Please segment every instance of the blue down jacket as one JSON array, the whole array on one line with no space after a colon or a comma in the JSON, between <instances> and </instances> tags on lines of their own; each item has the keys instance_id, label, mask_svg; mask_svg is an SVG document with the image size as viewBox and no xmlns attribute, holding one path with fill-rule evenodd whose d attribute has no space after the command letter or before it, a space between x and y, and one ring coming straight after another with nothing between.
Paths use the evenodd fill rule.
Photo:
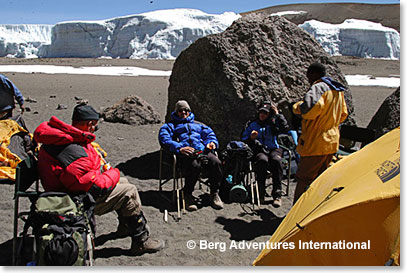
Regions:
<instances>
[{"instance_id":1,"label":"blue down jacket","mask_svg":"<svg viewBox=\"0 0 407 273\"><path fill-rule=\"evenodd\" d=\"M259 133L257 139L260 143L264 145L270 150L279 148L277 141L277 136L281 133L285 133L291 135L296 146L297 144L297 135L296 131L289 130L289 126L286 120L282 114L278 114L273 116L269 119L263 122L261 122L258 118L255 120L248 123L242 135L242 140L249 143L251 142L250 137L252 131L254 130Z\"/></svg>"},{"instance_id":2,"label":"blue down jacket","mask_svg":"<svg viewBox=\"0 0 407 273\"><path fill-rule=\"evenodd\" d=\"M215 143L217 148L219 146L218 141L214 132L211 128L205 125L198 123L194 121L195 115L191 112L187 118L183 119L178 117L175 112L172 112L171 115L172 120L161 127L159 133L159 143L165 147L169 148L170 152L178 154L180 148L188 146L192 147L197 150L204 150L207 144L211 142Z\"/></svg>"}]
</instances>

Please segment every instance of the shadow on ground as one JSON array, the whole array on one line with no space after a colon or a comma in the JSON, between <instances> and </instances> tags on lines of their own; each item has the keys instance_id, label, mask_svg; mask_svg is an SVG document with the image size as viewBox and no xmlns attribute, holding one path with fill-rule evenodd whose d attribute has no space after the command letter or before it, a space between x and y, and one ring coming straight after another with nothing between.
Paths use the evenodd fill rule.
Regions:
<instances>
[{"instance_id":1,"label":"shadow on ground","mask_svg":"<svg viewBox=\"0 0 407 273\"><path fill-rule=\"evenodd\" d=\"M267 235L272 235L275 231L282 221L284 217L279 217L275 216L272 212L266 209L261 209L256 213L261 216L261 220L255 220L250 222L240 219L231 219L223 217L219 217L214 221L224 226L224 230L230 233L230 239L238 241L245 240L249 241L254 239L260 236Z\"/></svg>"},{"instance_id":2,"label":"shadow on ground","mask_svg":"<svg viewBox=\"0 0 407 273\"><path fill-rule=\"evenodd\" d=\"M116 167L122 172L126 175L136 178L141 179L159 179L160 152L159 150L154 152L145 154L139 157L133 158L123 163L118 164ZM163 178L171 178L171 165L164 164L163 171ZM171 158L169 158L168 154L164 153L164 157L163 162L171 162Z\"/></svg>"},{"instance_id":3,"label":"shadow on ground","mask_svg":"<svg viewBox=\"0 0 407 273\"><path fill-rule=\"evenodd\" d=\"M0 245L0 254L1 252L0 259L0 266L11 266L12 264L12 255L13 243L13 239L9 239L11 240L6 241L1 244Z\"/></svg>"}]
</instances>

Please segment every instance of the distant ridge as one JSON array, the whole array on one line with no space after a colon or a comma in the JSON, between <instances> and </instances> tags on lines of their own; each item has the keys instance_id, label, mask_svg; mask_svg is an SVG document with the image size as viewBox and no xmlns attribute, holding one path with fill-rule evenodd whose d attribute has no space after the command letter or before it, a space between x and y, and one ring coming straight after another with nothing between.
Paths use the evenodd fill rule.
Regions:
<instances>
[{"instance_id":1,"label":"distant ridge","mask_svg":"<svg viewBox=\"0 0 407 273\"><path fill-rule=\"evenodd\" d=\"M396 29L400 34L400 4L375 4L353 3L313 3L311 4L292 4L273 6L257 10L240 13L243 16L254 13L270 14L285 11L306 11L307 13L291 15L285 15L284 17L297 25L313 19L324 22L337 24L342 22L346 19L357 19L370 21L380 23L384 26Z\"/></svg>"}]
</instances>

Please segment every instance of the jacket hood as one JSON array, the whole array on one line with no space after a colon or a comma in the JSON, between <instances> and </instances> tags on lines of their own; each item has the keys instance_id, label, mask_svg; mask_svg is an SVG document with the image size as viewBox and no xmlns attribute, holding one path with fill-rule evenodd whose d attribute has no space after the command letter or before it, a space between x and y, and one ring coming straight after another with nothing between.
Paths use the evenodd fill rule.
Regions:
<instances>
[{"instance_id":1,"label":"jacket hood","mask_svg":"<svg viewBox=\"0 0 407 273\"><path fill-rule=\"evenodd\" d=\"M178 117L178 116L175 111L171 113L171 118L173 123L177 124L182 123L190 123L194 122L194 118L196 117L194 115L191 111L190 114L186 119L182 118Z\"/></svg>"},{"instance_id":2,"label":"jacket hood","mask_svg":"<svg viewBox=\"0 0 407 273\"><path fill-rule=\"evenodd\" d=\"M79 129L60 120L54 116L52 116L49 122L44 122L40 124L37 128L34 133L34 138L37 142L42 143L48 145L64 145L72 143L88 144L95 140L95 135L89 132L86 132Z\"/></svg>"},{"instance_id":3,"label":"jacket hood","mask_svg":"<svg viewBox=\"0 0 407 273\"><path fill-rule=\"evenodd\" d=\"M346 90L346 87L340 83L328 77L322 77L321 80L327 84L334 90L338 91L342 91Z\"/></svg>"}]
</instances>

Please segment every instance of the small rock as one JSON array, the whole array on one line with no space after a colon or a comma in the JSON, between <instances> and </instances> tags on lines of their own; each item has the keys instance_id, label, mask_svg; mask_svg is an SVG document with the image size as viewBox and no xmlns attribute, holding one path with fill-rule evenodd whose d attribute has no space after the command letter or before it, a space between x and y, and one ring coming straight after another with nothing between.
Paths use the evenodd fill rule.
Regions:
<instances>
[{"instance_id":1,"label":"small rock","mask_svg":"<svg viewBox=\"0 0 407 273\"><path fill-rule=\"evenodd\" d=\"M28 96L25 100L26 102L33 103L37 103L37 100L33 99L29 97Z\"/></svg>"},{"instance_id":2,"label":"small rock","mask_svg":"<svg viewBox=\"0 0 407 273\"><path fill-rule=\"evenodd\" d=\"M121 141L125 139L121 137L120 137L116 138Z\"/></svg>"},{"instance_id":3,"label":"small rock","mask_svg":"<svg viewBox=\"0 0 407 273\"><path fill-rule=\"evenodd\" d=\"M62 104L58 104L57 108L55 109L58 110L63 110L69 108L67 106Z\"/></svg>"},{"instance_id":4,"label":"small rock","mask_svg":"<svg viewBox=\"0 0 407 273\"><path fill-rule=\"evenodd\" d=\"M27 112L31 112L31 108L29 107L25 107L25 111Z\"/></svg>"},{"instance_id":5,"label":"small rock","mask_svg":"<svg viewBox=\"0 0 407 273\"><path fill-rule=\"evenodd\" d=\"M33 114L40 114L38 113L40 112L37 111L33 112Z\"/></svg>"},{"instance_id":6,"label":"small rock","mask_svg":"<svg viewBox=\"0 0 407 273\"><path fill-rule=\"evenodd\" d=\"M83 100L83 98L76 96L73 98L76 100Z\"/></svg>"},{"instance_id":7,"label":"small rock","mask_svg":"<svg viewBox=\"0 0 407 273\"><path fill-rule=\"evenodd\" d=\"M87 100L81 99L83 100L78 100L77 103L79 105L87 105L88 104L88 100Z\"/></svg>"}]
</instances>

